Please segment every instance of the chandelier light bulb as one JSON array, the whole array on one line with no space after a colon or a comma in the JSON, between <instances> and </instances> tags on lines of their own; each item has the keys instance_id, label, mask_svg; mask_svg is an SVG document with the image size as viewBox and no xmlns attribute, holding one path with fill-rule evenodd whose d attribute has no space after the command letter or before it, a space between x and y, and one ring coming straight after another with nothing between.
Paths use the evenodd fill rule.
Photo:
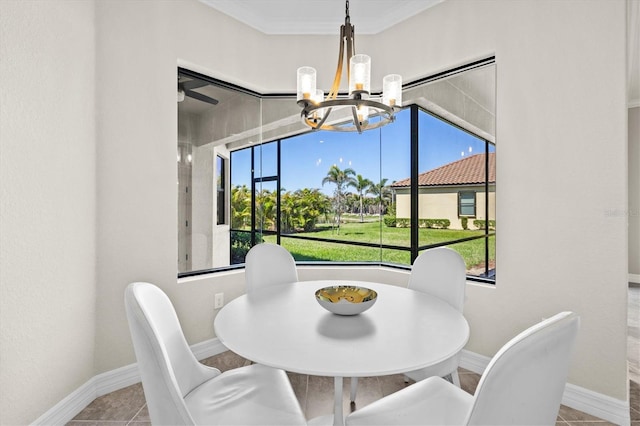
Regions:
<instances>
[{"instance_id":1,"label":"chandelier light bulb","mask_svg":"<svg viewBox=\"0 0 640 426\"><path fill-rule=\"evenodd\" d=\"M349 93L351 96L355 92L363 91L369 93L370 93L371 58L367 55L361 54L350 57L350 70Z\"/></svg>"},{"instance_id":2,"label":"chandelier light bulb","mask_svg":"<svg viewBox=\"0 0 640 426\"><path fill-rule=\"evenodd\" d=\"M367 121L369 116L369 107L362 105L357 108L357 116L360 123L363 123Z\"/></svg>"},{"instance_id":3,"label":"chandelier light bulb","mask_svg":"<svg viewBox=\"0 0 640 426\"><path fill-rule=\"evenodd\" d=\"M402 77L397 74L393 74L383 77L383 89L382 102L386 105L393 107L398 107L402 106Z\"/></svg>"},{"instance_id":4,"label":"chandelier light bulb","mask_svg":"<svg viewBox=\"0 0 640 426\"><path fill-rule=\"evenodd\" d=\"M324 98L324 93L322 89L316 89L316 90L311 100L317 104L323 102Z\"/></svg>"},{"instance_id":5,"label":"chandelier light bulb","mask_svg":"<svg viewBox=\"0 0 640 426\"><path fill-rule=\"evenodd\" d=\"M314 94L311 99L311 101L317 105L318 105L324 101L324 93L322 89L316 89L315 93ZM316 109L313 113L313 117L312 118L317 121L321 120L324 116L324 108Z\"/></svg>"},{"instance_id":6,"label":"chandelier light bulb","mask_svg":"<svg viewBox=\"0 0 640 426\"><path fill-rule=\"evenodd\" d=\"M313 67L304 66L297 69L297 100L308 100L312 99L312 96L315 96L316 90L316 71Z\"/></svg>"}]
</instances>

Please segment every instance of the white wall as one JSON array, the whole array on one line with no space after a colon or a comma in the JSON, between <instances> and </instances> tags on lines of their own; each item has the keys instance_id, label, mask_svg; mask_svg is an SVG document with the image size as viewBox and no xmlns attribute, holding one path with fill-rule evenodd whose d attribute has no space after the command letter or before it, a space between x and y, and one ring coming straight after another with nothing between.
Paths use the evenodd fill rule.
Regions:
<instances>
[{"instance_id":1,"label":"white wall","mask_svg":"<svg viewBox=\"0 0 640 426\"><path fill-rule=\"evenodd\" d=\"M320 86L328 87L334 71L335 36L266 37L195 1L97 1L95 5L96 51L92 49L90 2L2 3L2 46L20 58L9 65L3 60L2 157L2 388L17 394L1 407L12 406L6 419L18 424L32 420L90 376L133 363L134 357L122 302L126 284L145 279L161 286L174 301L190 344L213 337L213 293L223 290L229 299L241 293L242 274L229 273L176 284L176 68L178 64L261 92L294 92L296 67L307 63L318 67ZM625 87L625 3L621 1L553 1L521 2L490 0L482 2L448 1L377 36L358 37L358 49L373 56L375 82L388 72L400 72L407 81L495 53L497 61L497 220L500 224L497 243L498 286L469 286L466 312L472 332L467 350L491 356L503 343L525 327L562 309L575 310L583 319L569 382L623 401L626 397L626 340L627 218L606 216L607 209L627 209L627 119ZM87 65L96 54L97 152L94 156L92 107L93 69ZM23 119L35 115L40 119L27 121L33 145L12 146L13 136L24 132ZM97 229L97 264L95 316L93 312L93 229ZM584 196L575 188L587 188L598 203L584 209ZM30 78L13 87L13 64ZM96 156L97 200L90 179ZM32 393L43 377L47 385L38 398ZM79 192L72 200L66 191L70 186ZM17 109L6 112L5 98ZM6 325L7 309L12 320L22 322ZM95 352L91 348L95 322ZM38 214L45 207L54 215ZM46 171L46 180L33 177ZM4 266L17 258L6 273Z\"/></svg>"},{"instance_id":2,"label":"white wall","mask_svg":"<svg viewBox=\"0 0 640 426\"><path fill-rule=\"evenodd\" d=\"M640 283L640 107L636 107L628 109L628 127L629 131L628 140L628 166L629 170L628 177L629 184L628 207L626 211L629 219L629 274L631 274L634 282Z\"/></svg>"},{"instance_id":3,"label":"white wall","mask_svg":"<svg viewBox=\"0 0 640 426\"><path fill-rule=\"evenodd\" d=\"M95 180L95 70L94 3L73 1L43 2L2 0L0 4L0 366L0 424L28 424L94 376L95 306L95 215L96 211Z\"/></svg>"}]
</instances>

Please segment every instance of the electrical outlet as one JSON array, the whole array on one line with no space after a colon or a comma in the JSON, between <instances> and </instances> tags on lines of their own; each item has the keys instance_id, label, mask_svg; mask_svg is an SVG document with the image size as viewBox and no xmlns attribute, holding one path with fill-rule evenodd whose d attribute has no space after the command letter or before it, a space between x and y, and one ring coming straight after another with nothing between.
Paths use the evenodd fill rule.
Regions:
<instances>
[{"instance_id":1,"label":"electrical outlet","mask_svg":"<svg viewBox=\"0 0 640 426\"><path fill-rule=\"evenodd\" d=\"M214 308L217 309L219 309L223 307L224 305L224 293L218 293L216 294L215 295L214 304Z\"/></svg>"}]
</instances>

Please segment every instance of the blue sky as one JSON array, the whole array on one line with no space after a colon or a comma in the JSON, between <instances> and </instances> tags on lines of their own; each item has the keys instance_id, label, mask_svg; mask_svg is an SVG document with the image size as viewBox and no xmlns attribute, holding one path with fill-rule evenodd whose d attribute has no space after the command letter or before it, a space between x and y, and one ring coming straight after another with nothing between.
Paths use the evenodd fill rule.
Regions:
<instances>
[{"instance_id":1,"label":"blue sky","mask_svg":"<svg viewBox=\"0 0 640 426\"><path fill-rule=\"evenodd\" d=\"M328 184L322 185L322 181L331 166L335 164L341 169L352 168L356 173L375 182L379 182L383 178L387 178L389 183L410 177L410 115L408 109L396 114L396 122L378 129L367 131L361 134L323 131L312 132L283 140L281 146L281 186L290 192L301 188L317 188L328 195L333 193L334 185ZM421 173L468 156L484 152L484 141L426 113L419 113L419 169ZM234 153L233 158L231 185L249 185L250 171L249 164L250 160L249 149L242 153ZM264 176L276 175L276 148L274 143L265 145L262 149L260 162ZM275 189L275 184L271 184L268 189Z\"/></svg>"}]
</instances>

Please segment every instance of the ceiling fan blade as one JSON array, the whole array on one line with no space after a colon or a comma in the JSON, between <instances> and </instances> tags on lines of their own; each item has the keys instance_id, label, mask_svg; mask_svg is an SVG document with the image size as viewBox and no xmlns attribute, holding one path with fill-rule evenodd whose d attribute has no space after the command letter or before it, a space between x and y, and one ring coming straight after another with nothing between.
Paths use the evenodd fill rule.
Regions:
<instances>
[{"instance_id":1,"label":"ceiling fan blade","mask_svg":"<svg viewBox=\"0 0 640 426\"><path fill-rule=\"evenodd\" d=\"M186 89L185 90L185 95L190 97L213 105L217 105L219 101L218 100L196 92Z\"/></svg>"},{"instance_id":2,"label":"ceiling fan blade","mask_svg":"<svg viewBox=\"0 0 640 426\"><path fill-rule=\"evenodd\" d=\"M185 90L190 90L206 86L210 83L200 80L192 80L185 82L181 83L183 86Z\"/></svg>"}]
</instances>

